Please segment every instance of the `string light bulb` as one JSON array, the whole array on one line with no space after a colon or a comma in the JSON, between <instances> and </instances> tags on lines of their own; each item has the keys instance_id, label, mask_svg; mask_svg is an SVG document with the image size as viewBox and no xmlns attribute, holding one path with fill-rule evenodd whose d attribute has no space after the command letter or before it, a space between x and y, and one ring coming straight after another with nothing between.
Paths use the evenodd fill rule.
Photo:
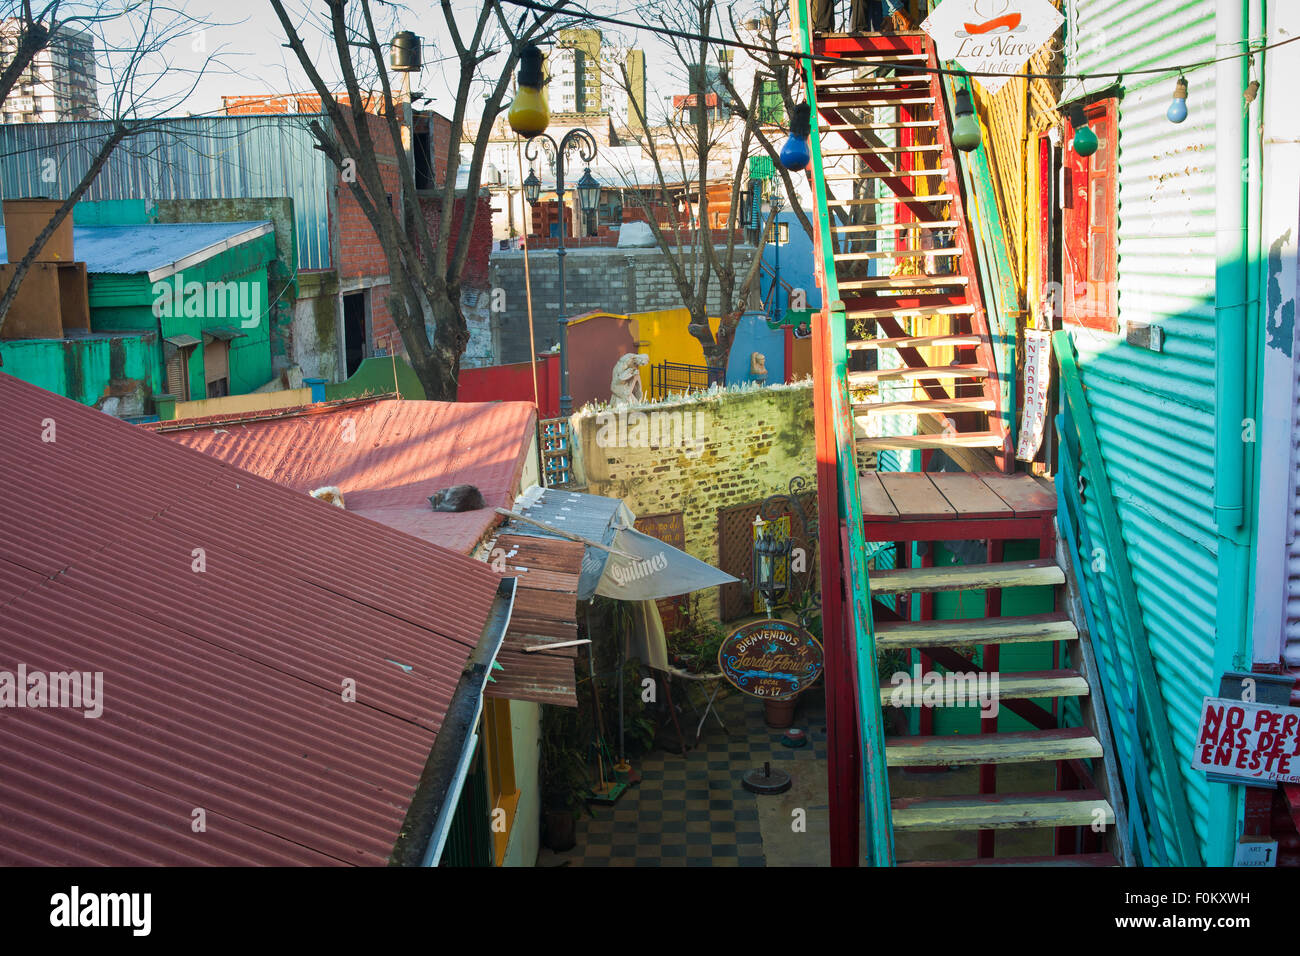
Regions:
<instances>
[{"instance_id":1,"label":"string light bulb","mask_svg":"<svg viewBox=\"0 0 1300 956\"><path fill-rule=\"evenodd\" d=\"M1088 157L1095 153L1100 145L1096 133L1090 129L1084 109L1075 106L1070 113L1071 124L1076 128L1072 141L1073 150L1081 157Z\"/></svg>"},{"instance_id":2,"label":"string light bulb","mask_svg":"<svg viewBox=\"0 0 1300 956\"><path fill-rule=\"evenodd\" d=\"M513 130L519 135L530 138L544 132L549 123L549 110L545 93L542 88L543 83L541 50L534 44L529 44L521 52L517 92L508 114L508 120Z\"/></svg>"},{"instance_id":3,"label":"string light bulb","mask_svg":"<svg viewBox=\"0 0 1300 956\"><path fill-rule=\"evenodd\" d=\"M811 158L809 139L811 131L811 110L807 102L794 105L789 134L779 152L779 160L785 169L795 172L805 169Z\"/></svg>"},{"instance_id":4,"label":"string light bulb","mask_svg":"<svg viewBox=\"0 0 1300 956\"><path fill-rule=\"evenodd\" d=\"M1188 86L1186 78L1180 75L1177 80L1172 100L1166 114L1168 121L1175 124L1182 123L1188 116L1187 100L1188 92Z\"/></svg>"}]
</instances>

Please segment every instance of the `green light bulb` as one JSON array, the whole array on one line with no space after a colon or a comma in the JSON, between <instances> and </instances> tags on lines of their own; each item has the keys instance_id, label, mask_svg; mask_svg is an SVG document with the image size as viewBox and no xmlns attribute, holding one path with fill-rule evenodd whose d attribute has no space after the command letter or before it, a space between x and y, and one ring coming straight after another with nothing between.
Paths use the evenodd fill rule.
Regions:
<instances>
[{"instance_id":1,"label":"green light bulb","mask_svg":"<svg viewBox=\"0 0 1300 956\"><path fill-rule=\"evenodd\" d=\"M1073 140L1073 147L1077 154L1082 157L1090 156L1097 151L1099 144L1098 138L1089 125L1085 124L1077 128Z\"/></svg>"}]
</instances>

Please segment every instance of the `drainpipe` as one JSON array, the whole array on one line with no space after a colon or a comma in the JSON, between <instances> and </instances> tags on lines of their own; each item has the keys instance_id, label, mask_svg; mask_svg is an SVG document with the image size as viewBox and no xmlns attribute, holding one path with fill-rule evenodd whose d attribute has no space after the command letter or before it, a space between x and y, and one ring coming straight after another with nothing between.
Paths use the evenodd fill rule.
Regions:
<instances>
[{"instance_id":1,"label":"drainpipe","mask_svg":"<svg viewBox=\"0 0 1300 956\"><path fill-rule=\"evenodd\" d=\"M1250 664L1243 654L1248 644L1249 524L1248 455L1256 446L1245 441L1243 421L1253 414L1254 401L1247 401L1253 363L1251 352L1253 321L1250 230L1251 219L1258 230L1258 215L1251 216L1251 204L1259 185L1257 158L1249 148L1248 120L1242 109L1247 77L1247 59L1233 58L1215 65L1216 128L1216 262L1215 307L1216 358L1215 395L1214 508L1217 536L1218 591L1216 603L1215 686L1204 689L1210 694L1217 693L1217 674ZM1241 787L1216 785L1210 789L1208 865L1230 864L1241 810ZM1216 0L1216 58L1244 52L1247 46L1248 11L1254 0Z\"/></svg>"}]
</instances>

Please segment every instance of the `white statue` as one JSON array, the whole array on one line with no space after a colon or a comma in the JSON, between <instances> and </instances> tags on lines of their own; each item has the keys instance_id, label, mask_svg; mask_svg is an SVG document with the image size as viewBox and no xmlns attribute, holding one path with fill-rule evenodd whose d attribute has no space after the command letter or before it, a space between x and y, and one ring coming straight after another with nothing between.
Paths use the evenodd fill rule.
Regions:
<instances>
[{"instance_id":1,"label":"white statue","mask_svg":"<svg viewBox=\"0 0 1300 956\"><path fill-rule=\"evenodd\" d=\"M637 353L629 353L620 357L614 366L611 383L611 393L613 401L628 402L643 399L643 394L639 369L649 363L649 356Z\"/></svg>"}]
</instances>

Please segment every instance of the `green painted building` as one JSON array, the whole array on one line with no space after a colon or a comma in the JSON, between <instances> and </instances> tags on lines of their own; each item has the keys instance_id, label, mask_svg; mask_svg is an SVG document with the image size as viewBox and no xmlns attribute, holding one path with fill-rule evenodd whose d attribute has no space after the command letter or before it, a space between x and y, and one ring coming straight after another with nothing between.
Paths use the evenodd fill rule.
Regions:
<instances>
[{"instance_id":1,"label":"green painted building","mask_svg":"<svg viewBox=\"0 0 1300 956\"><path fill-rule=\"evenodd\" d=\"M277 256L275 230L271 221L175 223L141 222L141 203L97 203L75 217L74 257L87 265L91 333L46 339L0 339L0 358L5 372L87 404L130 418L156 415L155 396L166 393L180 401L249 393L272 379L270 328L274 304L268 291Z\"/></svg>"}]
</instances>

